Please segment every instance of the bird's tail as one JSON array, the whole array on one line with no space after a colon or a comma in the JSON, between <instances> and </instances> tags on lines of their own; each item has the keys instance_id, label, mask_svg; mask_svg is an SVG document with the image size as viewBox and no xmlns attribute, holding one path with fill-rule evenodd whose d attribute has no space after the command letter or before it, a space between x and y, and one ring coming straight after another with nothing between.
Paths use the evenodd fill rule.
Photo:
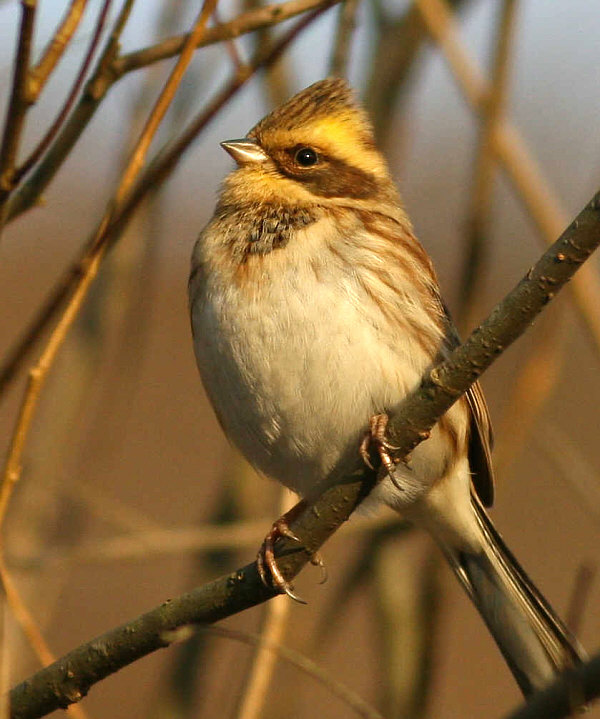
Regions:
<instances>
[{"instance_id":1,"label":"bird's tail","mask_svg":"<svg viewBox=\"0 0 600 719\"><path fill-rule=\"evenodd\" d=\"M472 554L445 549L451 564L489 629L525 696L546 685L559 673L581 662L585 656L582 648L523 570L498 533L477 497L473 496L472 501L477 520L484 537L484 551L478 554Z\"/></svg>"}]
</instances>

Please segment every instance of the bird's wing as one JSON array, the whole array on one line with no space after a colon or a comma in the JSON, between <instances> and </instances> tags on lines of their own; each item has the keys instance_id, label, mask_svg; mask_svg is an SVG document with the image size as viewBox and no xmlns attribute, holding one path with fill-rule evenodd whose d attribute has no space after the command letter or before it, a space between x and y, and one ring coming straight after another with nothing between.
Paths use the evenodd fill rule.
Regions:
<instances>
[{"instance_id":1,"label":"bird's wing","mask_svg":"<svg viewBox=\"0 0 600 719\"><path fill-rule=\"evenodd\" d=\"M488 407L480 383L476 381L465 394L471 416L469 444L469 462L472 475L472 483L479 499L485 507L490 507L494 500L494 475L491 454L493 446L493 435ZM447 335L447 348L452 349L460 343L460 338L454 325L447 307L440 296L440 303L443 309L448 324Z\"/></svg>"}]
</instances>

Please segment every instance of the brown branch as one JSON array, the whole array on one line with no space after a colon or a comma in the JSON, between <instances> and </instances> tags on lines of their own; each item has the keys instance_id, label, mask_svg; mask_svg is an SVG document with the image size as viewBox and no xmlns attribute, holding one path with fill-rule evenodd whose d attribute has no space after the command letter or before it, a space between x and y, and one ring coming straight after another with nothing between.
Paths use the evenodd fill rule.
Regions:
<instances>
[{"instance_id":1,"label":"brown branch","mask_svg":"<svg viewBox=\"0 0 600 719\"><path fill-rule=\"evenodd\" d=\"M600 243L600 191L553 245L464 344L458 347L425 377L420 387L406 398L389 424L390 438L399 448L399 456L405 456L426 437L436 421L518 336L523 333L546 304L569 280ZM254 562L232 573L169 602L75 649L53 665L40 671L13 689L11 693L12 719L33 719L81 699L93 684L137 659L172 643L176 628L195 623L211 623L263 602L275 594L261 583ZM285 539L276 546L278 564L285 578L291 581L313 554L342 524L371 489L376 480L376 474L357 459L356 469L343 476L335 469L324 484L321 492L290 527L301 543ZM564 714L540 714L531 716L559 717ZM597 676L600 667L600 659L594 665Z\"/></svg>"},{"instance_id":2,"label":"brown branch","mask_svg":"<svg viewBox=\"0 0 600 719\"><path fill-rule=\"evenodd\" d=\"M79 101L55 141L28 180L14 193L6 207L6 220L11 221L34 205L60 168L100 105L114 81L112 64L118 52L121 35L127 22L135 0L125 0L90 79L87 84Z\"/></svg>"},{"instance_id":3,"label":"brown branch","mask_svg":"<svg viewBox=\"0 0 600 719\"><path fill-rule=\"evenodd\" d=\"M11 95L7 110L6 119L0 152L0 206L4 204L14 185L13 174L27 110L29 103L27 95L27 82L36 11L36 0L22 0L21 4L22 10L19 38L14 65Z\"/></svg>"},{"instance_id":4,"label":"brown branch","mask_svg":"<svg viewBox=\"0 0 600 719\"><path fill-rule=\"evenodd\" d=\"M300 14L314 10L323 5L323 0L289 0L288 2L270 5L252 10L241 14L228 23L207 29L206 33L196 47L200 48L226 40L230 40L251 32L278 24L294 17ZM178 35L137 51L125 54L115 59L112 67L117 79L122 75L172 57L179 53L186 37L185 35Z\"/></svg>"},{"instance_id":5,"label":"brown branch","mask_svg":"<svg viewBox=\"0 0 600 719\"><path fill-rule=\"evenodd\" d=\"M6 215L7 221L11 221L32 207L49 184L92 118L112 85L125 73L163 59L172 57L180 50L185 37L177 37L141 51L128 55L117 57L118 39L124 23L119 21L94 72L73 112L56 140L29 179L13 196L7 206ZM269 6L240 15L228 24L207 29L203 40L199 42L199 47L212 44L282 22L299 14L334 4L340 0L291 0L286 3ZM131 8L132 0L127 0L119 16L124 18ZM3 384L0 378L0 393Z\"/></svg>"},{"instance_id":6,"label":"brown branch","mask_svg":"<svg viewBox=\"0 0 600 719\"><path fill-rule=\"evenodd\" d=\"M31 102L35 102L39 96L52 72L62 56L80 23L87 4L88 0L71 0L70 6L66 12L62 21L45 49L39 62L30 70L28 84L28 93Z\"/></svg>"},{"instance_id":7,"label":"brown branch","mask_svg":"<svg viewBox=\"0 0 600 719\"><path fill-rule=\"evenodd\" d=\"M112 0L104 0L94 32L84 59L70 91L62 107L44 136L29 156L15 171L13 181L17 184L21 179L38 161L51 144L58 133L73 105L85 78L101 36ZM74 0L74 6L78 0Z\"/></svg>"}]
</instances>

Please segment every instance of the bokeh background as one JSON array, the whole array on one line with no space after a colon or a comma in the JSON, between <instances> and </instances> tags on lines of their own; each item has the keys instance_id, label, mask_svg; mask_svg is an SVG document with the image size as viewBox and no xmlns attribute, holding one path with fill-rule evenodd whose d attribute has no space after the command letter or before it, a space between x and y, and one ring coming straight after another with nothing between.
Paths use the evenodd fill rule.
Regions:
<instances>
[{"instance_id":1,"label":"bokeh background","mask_svg":"<svg viewBox=\"0 0 600 719\"><path fill-rule=\"evenodd\" d=\"M255 476L226 441L207 402L193 362L186 297L189 255L197 234L211 213L219 183L232 164L217 142L244 134L270 107L329 73L341 9L336 5L305 30L274 70L251 79L200 135L167 182L151 194L107 258L82 312L52 370L26 447L22 478L11 500L2 538L5 561L20 595L56 656L179 593L250 560L287 497L272 482ZM484 251L472 293L465 291L465 270L473 221L476 168L481 155L482 119L468 103L439 43L432 40L417 10L403 0L347 0L346 15L356 20L345 71L374 114L378 135L422 242L433 256L447 300L464 333L482 319L537 258L553 228L564 226L596 191L600 178L599 14L595 3L473 0L452 3L459 46L486 79L494 70L498 38L506 39L506 87L496 122L513 124L509 156L515 158L520 190L494 153L483 162L492 175L489 206L477 205ZM388 717L501 717L522 700L482 622L427 538L384 514L350 521L323 549L330 580L321 586L316 569L306 569L296 584L309 606L285 603L280 642L314 659L328 676L350 687ZM600 543L600 444L597 439L600 390L600 344L567 290L482 379L496 429L498 482L494 520L521 561L559 613L573 624L590 653L600 646L600 581L595 577ZM128 153L174 61L167 60L125 76L114 86L38 205L7 225L0 246L0 358L7 354L97 224L115 188ZM89 717L241 717L253 649L235 640L204 636L150 656L95 686L81 706ZM239 59L247 59L268 34L256 34L198 51L152 148L154 152L176 135L225 83ZM354 716L328 686L277 658L260 717ZM80 29L27 122L24 147L31 148L63 101L89 41L100 3L90 1ZM189 29L198 4L137 2L122 38L123 53ZM4 640L12 684L33 672L40 664L9 608L5 609ZM0 78L3 107L8 103L20 3L0 2ZM28 370L44 345L38 344L0 399L0 438L7 449ZM40 2L34 50L42 49L67 3ZM224 622L224 627L259 632L268 609L260 607ZM219 23L252 6L225 0L218 5ZM597 282L597 259L591 259L590 283ZM502 13L512 13L512 22L502 30Z\"/></svg>"}]
</instances>

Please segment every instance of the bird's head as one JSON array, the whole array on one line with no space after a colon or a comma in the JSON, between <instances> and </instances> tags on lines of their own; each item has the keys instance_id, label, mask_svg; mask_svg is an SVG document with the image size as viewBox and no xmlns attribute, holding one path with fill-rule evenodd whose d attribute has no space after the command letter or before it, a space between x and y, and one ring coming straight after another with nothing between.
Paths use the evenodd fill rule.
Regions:
<instances>
[{"instance_id":1,"label":"bird's head","mask_svg":"<svg viewBox=\"0 0 600 719\"><path fill-rule=\"evenodd\" d=\"M356 100L352 91L343 79L330 78L311 85L265 117L242 139L223 142L222 146L236 161L241 170L231 176L228 184L231 189L251 195L253 201L283 199L289 202L337 203L341 201L378 202L386 201L397 202L397 196L384 159L375 146L372 128L366 113Z\"/></svg>"}]
</instances>

